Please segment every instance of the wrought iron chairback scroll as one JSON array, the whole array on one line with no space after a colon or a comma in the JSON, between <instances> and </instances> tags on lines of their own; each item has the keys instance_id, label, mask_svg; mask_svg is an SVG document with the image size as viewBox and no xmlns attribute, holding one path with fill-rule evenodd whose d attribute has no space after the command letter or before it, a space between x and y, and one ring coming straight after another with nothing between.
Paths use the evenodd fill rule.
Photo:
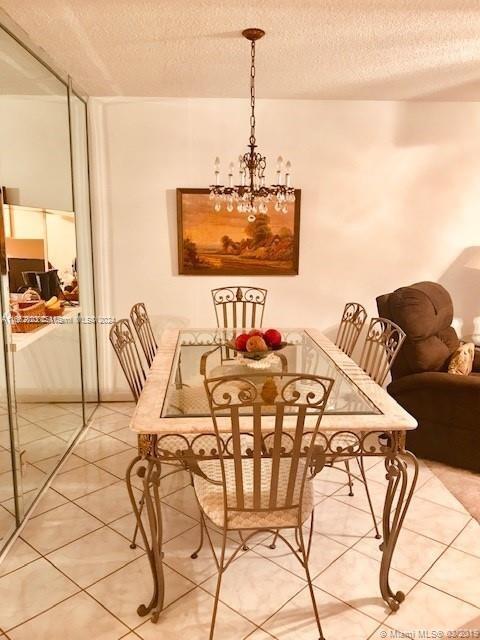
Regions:
<instances>
[{"instance_id":1,"label":"wrought iron chairback scroll","mask_svg":"<svg viewBox=\"0 0 480 640\"><path fill-rule=\"evenodd\" d=\"M152 328L148 313L145 304L142 302L138 302L132 308L130 314L130 318L135 330L146 359L148 366L150 367L156 354L158 347Z\"/></svg>"},{"instance_id":2,"label":"wrought iron chairback scroll","mask_svg":"<svg viewBox=\"0 0 480 640\"><path fill-rule=\"evenodd\" d=\"M277 373L267 377L263 374L252 374L247 377L229 376L206 379L205 384L211 410L217 442L221 471L221 478L224 488L224 502L227 519L229 511L276 511L290 509L300 509L306 479L314 463L314 443L333 383L333 379L304 374L285 374ZM231 435L221 437L216 418L226 416L231 424ZM233 473L235 477L235 490L233 494L227 492L227 476ZM270 420L273 426L266 427L265 420Z\"/></svg>"},{"instance_id":3,"label":"wrought iron chairback scroll","mask_svg":"<svg viewBox=\"0 0 480 640\"><path fill-rule=\"evenodd\" d=\"M138 401L141 392L146 378L129 320L127 319L122 319L115 322L111 327L109 337L136 402Z\"/></svg>"},{"instance_id":4,"label":"wrought iron chairback scroll","mask_svg":"<svg viewBox=\"0 0 480 640\"><path fill-rule=\"evenodd\" d=\"M220 328L244 329L262 326L265 303L267 295L267 289L245 286L233 286L214 289L211 292L216 315L217 325Z\"/></svg>"},{"instance_id":5,"label":"wrought iron chairback scroll","mask_svg":"<svg viewBox=\"0 0 480 640\"><path fill-rule=\"evenodd\" d=\"M383 385L394 361L405 339L406 335L401 328L391 321L383 318L372 318L368 330L367 335L360 360L360 365L371 378L380 385Z\"/></svg>"},{"instance_id":6,"label":"wrought iron chairback scroll","mask_svg":"<svg viewBox=\"0 0 480 640\"><path fill-rule=\"evenodd\" d=\"M357 343L359 337L367 318L367 313L365 309L361 304L354 302L350 302L345 305L335 342L336 346L340 348L346 355L351 356Z\"/></svg>"}]
</instances>

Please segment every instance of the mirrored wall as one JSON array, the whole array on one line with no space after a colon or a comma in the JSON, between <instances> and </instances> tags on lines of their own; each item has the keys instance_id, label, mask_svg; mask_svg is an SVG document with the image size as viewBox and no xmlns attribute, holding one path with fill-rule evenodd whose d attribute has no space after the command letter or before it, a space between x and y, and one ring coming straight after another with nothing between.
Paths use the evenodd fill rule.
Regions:
<instances>
[{"instance_id":1,"label":"mirrored wall","mask_svg":"<svg viewBox=\"0 0 480 640\"><path fill-rule=\"evenodd\" d=\"M98 404L98 383L88 155L87 109L85 100L69 81L48 67L0 25L0 176L1 198L0 250L2 331L1 337L0 390L0 552L31 509Z\"/></svg>"}]
</instances>

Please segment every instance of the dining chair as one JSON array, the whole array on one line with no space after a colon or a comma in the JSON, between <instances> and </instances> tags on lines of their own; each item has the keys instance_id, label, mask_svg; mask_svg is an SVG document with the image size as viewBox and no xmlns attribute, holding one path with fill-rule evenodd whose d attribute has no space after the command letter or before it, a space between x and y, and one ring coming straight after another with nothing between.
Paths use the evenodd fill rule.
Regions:
<instances>
[{"instance_id":1,"label":"dining chair","mask_svg":"<svg viewBox=\"0 0 480 640\"><path fill-rule=\"evenodd\" d=\"M365 309L361 304L354 302L350 302L345 305L335 341L336 346L340 348L347 356L351 357L357 343L359 337L367 318L367 313Z\"/></svg>"},{"instance_id":2,"label":"dining chair","mask_svg":"<svg viewBox=\"0 0 480 640\"><path fill-rule=\"evenodd\" d=\"M405 339L406 335L400 327L388 319L375 317L371 319L359 363L360 367L379 385L383 386L393 363ZM355 458L361 475L360 480L365 487L366 494L376 533L376 538L380 540L380 536L366 476L363 458L360 456ZM348 479L349 495L353 497L353 482L348 455L344 460Z\"/></svg>"},{"instance_id":3,"label":"dining chair","mask_svg":"<svg viewBox=\"0 0 480 640\"><path fill-rule=\"evenodd\" d=\"M144 302L140 302L133 305L130 314L130 318L145 356L148 366L150 367L156 354L158 347L152 328L148 313Z\"/></svg>"},{"instance_id":4,"label":"dining chair","mask_svg":"<svg viewBox=\"0 0 480 640\"><path fill-rule=\"evenodd\" d=\"M137 403L144 384L146 377L131 327L130 323L128 319L121 319L113 323L108 336L119 361L135 400Z\"/></svg>"},{"instance_id":5,"label":"dining chair","mask_svg":"<svg viewBox=\"0 0 480 640\"><path fill-rule=\"evenodd\" d=\"M216 316L217 326L220 328L244 329L258 327L262 326L264 310L267 294L267 289L248 286L232 286L230 287L216 288L211 291Z\"/></svg>"},{"instance_id":6,"label":"dining chair","mask_svg":"<svg viewBox=\"0 0 480 640\"><path fill-rule=\"evenodd\" d=\"M285 543L304 569L320 638L324 639L308 565L313 529L314 505L313 477L323 464L323 449L315 446L315 440L333 383L332 379L308 374L284 373L270 374L266 381L264 373L252 373L246 377L231 375L204 379L204 383L209 403L217 445L217 454L207 459L197 459L192 466L194 491L200 508L201 519L218 569L218 574L209 639L213 638L223 574L249 539L258 532L271 532ZM210 520L221 531L222 541L218 557L205 521ZM233 531L247 535L226 559L227 535ZM231 434L226 443L222 442L219 425L226 420ZM287 530L294 531L298 549L282 534ZM308 540L304 539L303 527L309 524Z\"/></svg>"},{"instance_id":7,"label":"dining chair","mask_svg":"<svg viewBox=\"0 0 480 640\"><path fill-rule=\"evenodd\" d=\"M371 319L363 349L359 363L362 369L379 385L383 386L393 363L406 337L405 332L397 325L388 319L376 317Z\"/></svg>"}]
</instances>

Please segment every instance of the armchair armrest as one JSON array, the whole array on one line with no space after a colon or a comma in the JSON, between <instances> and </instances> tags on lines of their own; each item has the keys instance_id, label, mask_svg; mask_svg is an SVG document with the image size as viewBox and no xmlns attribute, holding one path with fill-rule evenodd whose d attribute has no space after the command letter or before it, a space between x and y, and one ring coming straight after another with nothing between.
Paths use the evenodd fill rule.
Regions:
<instances>
[{"instance_id":1,"label":"armchair armrest","mask_svg":"<svg viewBox=\"0 0 480 640\"><path fill-rule=\"evenodd\" d=\"M438 392L448 392L452 391L480 393L480 375L471 375L467 376L451 374L446 372L424 372L405 376L391 382L388 388L389 393L394 396L411 391L419 391L430 390Z\"/></svg>"}]
</instances>

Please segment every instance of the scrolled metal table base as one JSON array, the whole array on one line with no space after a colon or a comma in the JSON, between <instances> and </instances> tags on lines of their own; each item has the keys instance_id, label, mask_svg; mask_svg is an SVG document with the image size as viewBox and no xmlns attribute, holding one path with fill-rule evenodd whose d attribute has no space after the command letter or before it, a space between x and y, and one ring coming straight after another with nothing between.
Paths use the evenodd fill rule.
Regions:
<instances>
[{"instance_id":1,"label":"scrolled metal table base","mask_svg":"<svg viewBox=\"0 0 480 640\"><path fill-rule=\"evenodd\" d=\"M127 469L126 480L132 507L147 554L152 572L153 592L150 602L139 606L136 610L140 616L151 615L152 622L157 622L164 603L164 587L160 490L160 479L183 470L190 471L198 467L198 461L218 458L215 437L210 433L188 437L177 434L170 434L162 436L139 435L139 455L134 458ZM418 475L418 462L413 454L405 450L405 433L396 431L386 432L343 432L318 433L312 462L314 474L320 473L324 467L347 457L352 458L383 457L385 466L387 485L382 522L383 542L379 545L382 553L379 582L382 597L392 611L397 611L406 594L401 591L393 592L389 581L391 562L401 529L416 486ZM141 508L133 492L132 479L134 473L142 480L144 508L147 512L149 536L142 519ZM173 471L161 476L163 463L176 465ZM224 457L229 448L230 438L226 433L224 443ZM203 544L203 531L200 544L191 557L196 557Z\"/></svg>"}]
</instances>

